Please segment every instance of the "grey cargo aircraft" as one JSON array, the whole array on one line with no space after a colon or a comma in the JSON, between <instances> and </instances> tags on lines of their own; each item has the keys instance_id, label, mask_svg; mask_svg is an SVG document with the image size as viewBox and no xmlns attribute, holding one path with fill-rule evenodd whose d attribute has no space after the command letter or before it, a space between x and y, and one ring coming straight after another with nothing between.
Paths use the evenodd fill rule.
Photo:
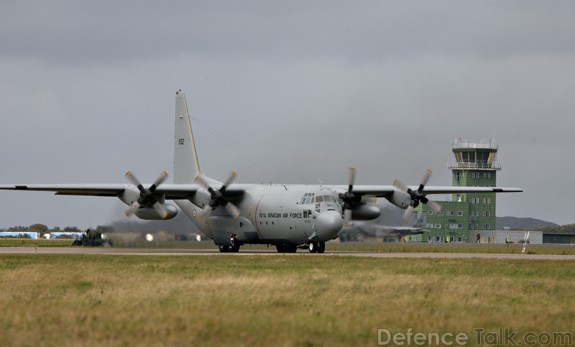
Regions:
<instances>
[{"instance_id":1,"label":"grey cargo aircraft","mask_svg":"<svg viewBox=\"0 0 575 347\"><path fill-rule=\"evenodd\" d=\"M426 186L431 174L429 169L419 186L409 187L396 180L392 185L354 185L355 169L351 167L348 185L338 185L238 184L234 183L237 174L233 171L223 183L202 174L193 135L186 97L181 90L176 92L173 184L164 183L169 174L164 171L151 185L145 186L129 170L125 175L130 184L37 184L0 185L0 190L49 191L59 195L98 196L116 197L129 206L125 216L135 215L143 220L171 219L181 210L216 244L221 252L237 252L243 244L274 244L278 252L294 253L299 248L308 248L311 253L324 253L325 242L337 238L338 232L352 220L373 220L381 214L381 210L373 203L376 198L384 198L405 211L404 220L409 220L415 207L422 203L437 211L441 208L426 197L431 194L523 192L521 188L479 187L437 187ZM165 201L172 200L175 206Z\"/></svg>"}]
</instances>

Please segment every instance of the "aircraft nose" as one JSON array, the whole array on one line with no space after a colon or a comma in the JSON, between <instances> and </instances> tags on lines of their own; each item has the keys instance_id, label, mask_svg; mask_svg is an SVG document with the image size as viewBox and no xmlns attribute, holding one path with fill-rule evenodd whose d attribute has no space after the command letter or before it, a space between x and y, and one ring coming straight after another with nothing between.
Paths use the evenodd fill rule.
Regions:
<instances>
[{"instance_id":1,"label":"aircraft nose","mask_svg":"<svg viewBox=\"0 0 575 347\"><path fill-rule=\"evenodd\" d=\"M320 240L325 241L329 240L342 229L343 225L343 220L340 214L334 211L326 211L319 214L316 221L316 229Z\"/></svg>"}]
</instances>

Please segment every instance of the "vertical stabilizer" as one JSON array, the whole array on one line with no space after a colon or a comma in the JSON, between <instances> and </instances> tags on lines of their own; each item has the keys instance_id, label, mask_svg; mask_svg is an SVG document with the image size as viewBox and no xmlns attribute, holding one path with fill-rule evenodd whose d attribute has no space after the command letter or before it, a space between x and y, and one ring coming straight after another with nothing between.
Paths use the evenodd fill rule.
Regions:
<instances>
[{"instance_id":1,"label":"vertical stabilizer","mask_svg":"<svg viewBox=\"0 0 575 347\"><path fill-rule=\"evenodd\" d=\"M200 174L201 172L197 155L196 147L193 135L187 101L184 93L180 89L176 94L175 123L174 150L174 164L173 175L174 183L193 183L196 176Z\"/></svg>"}]
</instances>

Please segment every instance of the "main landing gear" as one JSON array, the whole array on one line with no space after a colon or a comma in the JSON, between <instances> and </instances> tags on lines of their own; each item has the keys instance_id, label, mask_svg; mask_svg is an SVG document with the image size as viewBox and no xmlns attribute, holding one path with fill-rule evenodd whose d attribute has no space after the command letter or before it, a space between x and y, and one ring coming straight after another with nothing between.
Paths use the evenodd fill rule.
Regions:
<instances>
[{"instance_id":1,"label":"main landing gear","mask_svg":"<svg viewBox=\"0 0 575 347\"><path fill-rule=\"evenodd\" d=\"M226 253L230 252L235 253L239 252L240 247L241 246L237 244L229 246L227 245L222 246L221 244L219 247L219 251L222 253Z\"/></svg>"},{"instance_id":2,"label":"main landing gear","mask_svg":"<svg viewBox=\"0 0 575 347\"><path fill-rule=\"evenodd\" d=\"M323 242L310 242L308 248L310 253L324 253L325 251L325 243Z\"/></svg>"},{"instance_id":3,"label":"main landing gear","mask_svg":"<svg viewBox=\"0 0 575 347\"><path fill-rule=\"evenodd\" d=\"M306 248L305 244L300 245L288 244L276 244L276 248L279 254L280 253L296 253L298 247L299 248ZM324 253L325 251L325 243L323 242L310 242L308 246L309 252L312 253Z\"/></svg>"},{"instance_id":4,"label":"main landing gear","mask_svg":"<svg viewBox=\"0 0 575 347\"><path fill-rule=\"evenodd\" d=\"M230 237L230 245L219 245L219 251L222 253L226 253L230 252L235 253L239 252L240 246L241 246L241 242L236 241L236 236L237 235L233 234Z\"/></svg>"},{"instance_id":5,"label":"main landing gear","mask_svg":"<svg viewBox=\"0 0 575 347\"><path fill-rule=\"evenodd\" d=\"M278 253L296 253L298 248L297 245L289 244L276 244L276 248Z\"/></svg>"}]
</instances>

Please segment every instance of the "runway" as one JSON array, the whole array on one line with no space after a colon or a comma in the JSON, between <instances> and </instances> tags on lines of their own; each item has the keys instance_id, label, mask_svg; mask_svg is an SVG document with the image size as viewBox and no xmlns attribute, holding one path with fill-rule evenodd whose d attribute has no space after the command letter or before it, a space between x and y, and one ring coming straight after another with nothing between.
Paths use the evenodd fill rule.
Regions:
<instances>
[{"instance_id":1,"label":"runway","mask_svg":"<svg viewBox=\"0 0 575 347\"><path fill-rule=\"evenodd\" d=\"M152 249L140 248L84 247L0 247L0 255L11 254L66 254L89 255L122 255L145 256L265 256L344 256L363 257L386 258L421 258L444 259L499 259L518 260L522 259L531 260L552 260L575 261L575 255L518 254L476 253L462 253L408 252L367 252L345 251L328 251L323 254L312 254L304 250L292 254L286 253L278 253L274 250L259 250L241 251L238 253L221 253L216 249Z\"/></svg>"}]
</instances>

